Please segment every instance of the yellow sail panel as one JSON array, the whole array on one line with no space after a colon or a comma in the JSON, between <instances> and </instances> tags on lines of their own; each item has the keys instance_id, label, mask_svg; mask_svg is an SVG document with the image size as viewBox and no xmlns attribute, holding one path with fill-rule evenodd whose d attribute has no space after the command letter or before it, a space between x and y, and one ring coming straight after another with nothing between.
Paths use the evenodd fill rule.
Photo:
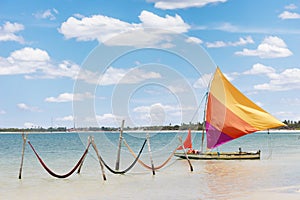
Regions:
<instances>
[{"instance_id":1,"label":"yellow sail panel","mask_svg":"<svg viewBox=\"0 0 300 200\"><path fill-rule=\"evenodd\" d=\"M237 116L242 119L250 125L258 130L264 130L277 127L284 126L284 124L268 113L253 102L244 95L236 88L230 83L222 73L218 67L211 83L210 92L213 96L227 108Z\"/></svg>"},{"instance_id":2,"label":"yellow sail panel","mask_svg":"<svg viewBox=\"0 0 300 200\"><path fill-rule=\"evenodd\" d=\"M274 117L270 114L265 111L260 111L247 106L239 105L241 115L240 113L239 116L243 116L245 113L247 116L247 118L243 119L246 121L254 127L258 129L259 130L264 130L278 127L285 126L285 124L281 122Z\"/></svg>"}]
</instances>

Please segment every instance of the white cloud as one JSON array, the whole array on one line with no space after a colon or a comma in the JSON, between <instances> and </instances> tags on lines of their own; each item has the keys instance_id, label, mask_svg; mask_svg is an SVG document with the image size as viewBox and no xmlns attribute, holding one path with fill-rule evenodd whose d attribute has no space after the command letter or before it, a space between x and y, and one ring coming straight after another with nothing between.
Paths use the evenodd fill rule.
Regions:
<instances>
[{"instance_id":1,"label":"white cloud","mask_svg":"<svg viewBox=\"0 0 300 200\"><path fill-rule=\"evenodd\" d=\"M261 102L256 102L254 103L260 107L263 107L265 105Z\"/></svg>"},{"instance_id":2,"label":"white cloud","mask_svg":"<svg viewBox=\"0 0 300 200\"><path fill-rule=\"evenodd\" d=\"M183 84L172 84L174 85L169 85L167 88L173 93L177 94L180 93L184 93L189 92L191 91L191 87L190 89L187 85Z\"/></svg>"},{"instance_id":3,"label":"white cloud","mask_svg":"<svg viewBox=\"0 0 300 200\"><path fill-rule=\"evenodd\" d=\"M142 81L150 79L157 79L161 78L161 75L158 73L157 72L145 71L141 69L137 68L132 68L128 70L125 75L127 77L120 80L120 83L126 84L130 84L142 82Z\"/></svg>"},{"instance_id":4,"label":"white cloud","mask_svg":"<svg viewBox=\"0 0 300 200\"><path fill-rule=\"evenodd\" d=\"M116 35L127 31L134 30L140 26L136 24L132 24L125 22L121 21L117 19L101 15L93 15L95 16L79 18L79 19L73 17L69 17L66 22L63 22L59 30L67 39L75 38L79 41L85 41L98 40L99 42L103 42Z\"/></svg>"},{"instance_id":5,"label":"white cloud","mask_svg":"<svg viewBox=\"0 0 300 200\"><path fill-rule=\"evenodd\" d=\"M68 77L73 79L77 79L77 74L81 68L79 66L69 61L62 61L61 63L55 64L51 59L47 52L43 50L37 48L25 47L25 48L12 52L8 58L0 57L0 75L9 75L24 74L26 79L41 78L47 78Z\"/></svg>"},{"instance_id":6,"label":"white cloud","mask_svg":"<svg viewBox=\"0 0 300 200\"><path fill-rule=\"evenodd\" d=\"M76 12L73 16L80 19L84 18L85 16L81 14L77 13Z\"/></svg>"},{"instance_id":7,"label":"white cloud","mask_svg":"<svg viewBox=\"0 0 300 200\"><path fill-rule=\"evenodd\" d=\"M22 103L21 103L17 105L18 107L19 108L23 110L29 110L29 108L26 104Z\"/></svg>"},{"instance_id":8,"label":"white cloud","mask_svg":"<svg viewBox=\"0 0 300 200\"><path fill-rule=\"evenodd\" d=\"M257 63L255 64L254 64L250 70L244 72L243 74L250 75L254 75L263 74L271 78L275 78L279 75L275 73L277 72L276 71L273 67L262 65L264 64Z\"/></svg>"},{"instance_id":9,"label":"white cloud","mask_svg":"<svg viewBox=\"0 0 300 200\"><path fill-rule=\"evenodd\" d=\"M207 88L209 84L210 80L211 81L213 74L209 73L211 74L205 74L200 77L193 85L195 88Z\"/></svg>"},{"instance_id":10,"label":"white cloud","mask_svg":"<svg viewBox=\"0 0 300 200\"><path fill-rule=\"evenodd\" d=\"M210 43L211 42L207 42L206 45L209 48L217 48L231 46L241 46L249 44L253 44L254 42L251 36L248 36L244 38L240 37L238 41L234 42L228 42L218 41Z\"/></svg>"},{"instance_id":11,"label":"white cloud","mask_svg":"<svg viewBox=\"0 0 300 200\"><path fill-rule=\"evenodd\" d=\"M240 75L238 74L240 73L234 72L230 74L226 73L224 73L224 75L230 82L234 80L236 76Z\"/></svg>"},{"instance_id":12,"label":"white cloud","mask_svg":"<svg viewBox=\"0 0 300 200\"><path fill-rule=\"evenodd\" d=\"M290 4L284 7L286 8L284 9L293 10L297 9L297 6L294 4Z\"/></svg>"},{"instance_id":13,"label":"white cloud","mask_svg":"<svg viewBox=\"0 0 300 200\"><path fill-rule=\"evenodd\" d=\"M152 79L156 79L161 78L161 76L158 72L145 71L141 69L137 68L123 69L119 68L109 67L103 75L95 74L93 75L95 76L88 76L84 75L79 78L82 79L89 83L103 85L124 84L132 84L139 83L145 80Z\"/></svg>"},{"instance_id":14,"label":"white cloud","mask_svg":"<svg viewBox=\"0 0 300 200\"><path fill-rule=\"evenodd\" d=\"M24 30L24 26L21 24L17 23L5 22L6 23L2 26L0 26L0 42L3 41L13 41L21 43L24 43L24 40L22 36L20 36L16 35L16 33L21 31Z\"/></svg>"},{"instance_id":15,"label":"white cloud","mask_svg":"<svg viewBox=\"0 0 300 200\"><path fill-rule=\"evenodd\" d=\"M168 42L170 34L181 33L187 32L190 28L179 15L172 16L168 15L161 17L145 10L139 15L140 23L130 23L111 17L100 15L94 15L90 17L83 17L78 18L74 17L69 17L66 21L62 23L59 32L63 34L68 39L75 38L79 41L88 41L97 40L101 43L104 43L108 45L132 45L136 46L141 45L155 45L160 44L163 40ZM120 36L112 40L108 40L115 36Z\"/></svg>"},{"instance_id":16,"label":"white cloud","mask_svg":"<svg viewBox=\"0 0 300 200\"><path fill-rule=\"evenodd\" d=\"M96 115L96 119L99 125L102 126L111 126L115 127L120 125L120 122L124 119L125 119L124 117L115 115L110 113L106 113L102 115ZM128 121L130 120L125 120Z\"/></svg>"},{"instance_id":17,"label":"white cloud","mask_svg":"<svg viewBox=\"0 0 300 200\"><path fill-rule=\"evenodd\" d=\"M168 105L164 105L160 103L156 103L154 104L153 104L149 106L140 106L133 109L134 112L144 113L148 113L151 112L152 109L158 107L162 108L163 110L167 112L178 111L178 109L181 109L177 106Z\"/></svg>"},{"instance_id":18,"label":"white cloud","mask_svg":"<svg viewBox=\"0 0 300 200\"><path fill-rule=\"evenodd\" d=\"M57 121L74 121L74 117L71 115L63 117L59 118L56 118Z\"/></svg>"},{"instance_id":19,"label":"white cloud","mask_svg":"<svg viewBox=\"0 0 300 200\"><path fill-rule=\"evenodd\" d=\"M137 114L135 117L139 118L140 123L151 125L161 125L165 124L168 118L175 117L180 117L182 113L182 109L178 106L169 105L165 105L160 103L156 103L149 106L144 106L134 107L133 112Z\"/></svg>"},{"instance_id":20,"label":"white cloud","mask_svg":"<svg viewBox=\"0 0 300 200\"><path fill-rule=\"evenodd\" d=\"M48 97L44 100L47 102L57 102L59 103L64 102L81 101L85 99L89 99L94 97L93 96L91 93L87 92L85 93L74 93L76 94L70 93L63 93L58 96L59 97Z\"/></svg>"},{"instance_id":21,"label":"white cloud","mask_svg":"<svg viewBox=\"0 0 300 200\"><path fill-rule=\"evenodd\" d=\"M195 111L197 108L196 107L167 104L159 103L154 103L150 105L140 106L139 106L132 109L132 113L131 115L133 119L132 121L137 125L163 125L168 124L171 122L181 123L184 115L189 115L187 116L193 115Z\"/></svg>"},{"instance_id":22,"label":"white cloud","mask_svg":"<svg viewBox=\"0 0 300 200\"><path fill-rule=\"evenodd\" d=\"M211 73L209 74L204 74L198 79L197 79L193 85L194 88L201 88L199 89L207 88L209 87L209 83L210 83L213 77L213 74ZM230 74L224 73L224 75L229 81L233 81L235 77L239 75L239 74L235 72Z\"/></svg>"},{"instance_id":23,"label":"white cloud","mask_svg":"<svg viewBox=\"0 0 300 200\"><path fill-rule=\"evenodd\" d=\"M281 112L276 112L275 115L276 116L282 120L286 120L289 119L287 120L299 121L300 119L300 114L296 112L284 111L279 111Z\"/></svg>"},{"instance_id":24,"label":"white cloud","mask_svg":"<svg viewBox=\"0 0 300 200\"><path fill-rule=\"evenodd\" d=\"M258 34L264 34L266 35L271 33L276 34L300 34L300 33L299 29L293 27L285 28L272 28L264 26L265 27L255 27L247 25L244 26L234 25L230 23L227 22L217 25L204 26L196 27L193 26L193 29L200 30L217 30L232 33L242 33L247 34L251 33Z\"/></svg>"},{"instance_id":25,"label":"white cloud","mask_svg":"<svg viewBox=\"0 0 300 200\"><path fill-rule=\"evenodd\" d=\"M270 37L266 37L259 46L255 50L245 49L242 51L235 52L236 55L247 56L257 56L261 58L274 58L287 57L293 55L293 53L288 49L286 44L285 43L281 38L274 36L268 36Z\"/></svg>"},{"instance_id":26,"label":"white cloud","mask_svg":"<svg viewBox=\"0 0 300 200\"><path fill-rule=\"evenodd\" d=\"M50 60L50 58L47 52L43 50L37 48L35 49L28 47L26 47L20 50L17 50L12 53L11 54L10 58L9 58L11 62L20 61L25 61L42 62L46 62Z\"/></svg>"},{"instance_id":27,"label":"white cloud","mask_svg":"<svg viewBox=\"0 0 300 200\"><path fill-rule=\"evenodd\" d=\"M77 76L80 70L80 66L70 61L65 60L55 65L50 62L48 63L48 67L43 68L42 70L42 74L39 74L35 76L28 76L30 75L25 76L25 78L30 79L38 79L36 78L43 79L52 79L56 78L67 77L73 79L75 79L79 77Z\"/></svg>"},{"instance_id":28,"label":"white cloud","mask_svg":"<svg viewBox=\"0 0 300 200\"><path fill-rule=\"evenodd\" d=\"M28 104L23 103L19 103L18 105L17 103L17 107L22 110L26 111L35 112L41 112L42 110L37 107L26 105Z\"/></svg>"},{"instance_id":29,"label":"white cloud","mask_svg":"<svg viewBox=\"0 0 300 200\"><path fill-rule=\"evenodd\" d=\"M190 26L184 22L184 21L180 16L176 14L174 17L169 15L164 16L166 17L161 17L150 12L145 10L143 11L142 11L139 17L140 21L142 22L141 25L142 27L147 28L152 28L156 29L167 30L173 32L179 33L183 33L187 32L190 28Z\"/></svg>"},{"instance_id":30,"label":"white cloud","mask_svg":"<svg viewBox=\"0 0 300 200\"><path fill-rule=\"evenodd\" d=\"M58 13L58 11L54 8L52 9L48 9L44 11L36 12L38 13L33 14L36 18L41 19L46 19L55 20L56 18L55 14L56 16Z\"/></svg>"},{"instance_id":31,"label":"white cloud","mask_svg":"<svg viewBox=\"0 0 300 200\"><path fill-rule=\"evenodd\" d=\"M99 115L96 116L97 120L102 121L113 120L117 117L116 116L110 113L105 113L107 114Z\"/></svg>"},{"instance_id":32,"label":"white cloud","mask_svg":"<svg viewBox=\"0 0 300 200\"><path fill-rule=\"evenodd\" d=\"M28 47L23 48L23 49L12 52L8 58L6 58L0 57L0 75L24 74L34 73L35 72L39 69L41 69L47 66L49 59L48 53L44 51L39 49L35 49Z\"/></svg>"},{"instance_id":33,"label":"white cloud","mask_svg":"<svg viewBox=\"0 0 300 200\"><path fill-rule=\"evenodd\" d=\"M31 128L36 127L38 126L31 122L25 122L24 125L25 128Z\"/></svg>"},{"instance_id":34,"label":"white cloud","mask_svg":"<svg viewBox=\"0 0 300 200\"><path fill-rule=\"evenodd\" d=\"M300 98L284 98L286 97L283 98L279 101L283 104L293 106L300 106Z\"/></svg>"},{"instance_id":35,"label":"white cloud","mask_svg":"<svg viewBox=\"0 0 300 200\"><path fill-rule=\"evenodd\" d=\"M213 27L212 29L223 31L228 32L240 32L241 30L241 28L230 23L226 22L227 23L221 23L223 24Z\"/></svg>"},{"instance_id":36,"label":"white cloud","mask_svg":"<svg viewBox=\"0 0 300 200\"><path fill-rule=\"evenodd\" d=\"M254 88L260 90L268 90L283 91L287 90L300 89L300 78L299 80L300 74L300 69L298 68L290 68L292 69L287 69L282 72L277 74L276 76L270 77L271 78L269 83L268 83L257 85L256 84Z\"/></svg>"},{"instance_id":37,"label":"white cloud","mask_svg":"<svg viewBox=\"0 0 300 200\"><path fill-rule=\"evenodd\" d=\"M184 111L189 111L194 108L187 108L189 107L183 108L178 105L167 105L160 103L155 103L149 106L139 106L134 108L133 111L133 112L138 113L145 115L149 116L147 117L152 117L152 115L162 116L161 112L162 113L165 115L169 115L173 116L180 117ZM158 114L159 113L161 114Z\"/></svg>"},{"instance_id":38,"label":"white cloud","mask_svg":"<svg viewBox=\"0 0 300 200\"><path fill-rule=\"evenodd\" d=\"M243 74L252 75L263 74L267 76L270 80L268 83L259 84L254 86L255 89L260 90L284 91L288 90L299 89L300 89L300 78L299 80L300 74L300 69L298 68L285 69L283 72L279 73L272 67L263 65L263 64L258 63L254 65L253 65L252 69L249 70L244 72Z\"/></svg>"},{"instance_id":39,"label":"white cloud","mask_svg":"<svg viewBox=\"0 0 300 200\"><path fill-rule=\"evenodd\" d=\"M216 41L214 42L207 42L206 45L208 48L215 48L226 47L227 45L228 44L223 41Z\"/></svg>"},{"instance_id":40,"label":"white cloud","mask_svg":"<svg viewBox=\"0 0 300 200\"><path fill-rule=\"evenodd\" d=\"M228 0L187 0L183 1L177 0L149 0L147 1L156 3L153 5L157 8L165 10L170 9L170 10L175 9L180 9L194 7L203 7L209 4L223 3L227 1Z\"/></svg>"},{"instance_id":41,"label":"white cloud","mask_svg":"<svg viewBox=\"0 0 300 200\"><path fill-rule=\"evenodd\" d=\"M2 110L0 110L0 115L6 114L6 111Z\"/></svg>"},{"instance_id":42,"label":"white cloud","mask_svg":"<svg viewBox=\"0 0 300 200\"><path fill-rule=\"evenodd\" d=\"M281 19L300 19L300 14L293 12L285 11L283 12L279 15L277 16Z\"/></svg>"},{"instance_id":43,"label":"white cloud","mask_svg":"<svg viewBox=\"0 0 300 200\"><path fill-rule=\"evenodd\" d=\"M189 43L203 44L202 43L204 42L202 40L196 37L188 37L185 41Z\"/></svg>"},{"instance_id":44,"label":"white cloud","mask_svg":"<svg viewBox=\"0 0 300 200\"><path fill-rule=\"evenodd\" d=\"M119 68L115 68L111 67L109 68L108 68L106 72L101 76L99 84L102 85L110 85L119 83L123 78L129 71L129 70ZM130 81L132 80L127 80Z\"/></svg>"},{"instance_id":45,"label":"white cloud","mask_svg":"<svg viewBox=\"0 0 300 200\"><path fill-rule=\"evenodd\" d=\"M111 67L102 75L97 72L87 71L89 70L80 69L80 66L70 61L65 60L60 63L54 63L46 51L37 48L25 47L25 48L12 52L8 58L0 57L0 75L11 75L24 74L26 79L47 79L62 78L64 77L74 79L82 80L88 83L93 84L110 85L119 83L122 84L129 84L142 82L143 80L161 78L161 76L158 72L145 71L138 68L124 69L115 68Z\"/></svg>"}]
</instances>

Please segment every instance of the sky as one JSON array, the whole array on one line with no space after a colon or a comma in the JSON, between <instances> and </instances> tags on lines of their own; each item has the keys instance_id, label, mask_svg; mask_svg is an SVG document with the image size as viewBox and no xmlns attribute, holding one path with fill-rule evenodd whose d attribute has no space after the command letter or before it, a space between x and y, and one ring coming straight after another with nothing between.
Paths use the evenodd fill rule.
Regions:
<instances>
[{"instance_id":1,"label":"sky","mask_svg":"<svg viewBox=\"0 0 300 200\"><path fill-rule=\"evenodd\" d=\"M4 0L0 2L0 128L16 127L20 128L51 127L120 126L121 121L125 119L125 126L137 126L177 124L203 121L204 98L211 75L217 65L236 87L253 101L280 120L300 121L300 99L299 95L300 83L300 2L295 0L274 1L268 0L189 0L183 1L173 0L130 0L116 1L92 0L88 1L76 0L32 1Z\"/></svg>"}]
</instances>

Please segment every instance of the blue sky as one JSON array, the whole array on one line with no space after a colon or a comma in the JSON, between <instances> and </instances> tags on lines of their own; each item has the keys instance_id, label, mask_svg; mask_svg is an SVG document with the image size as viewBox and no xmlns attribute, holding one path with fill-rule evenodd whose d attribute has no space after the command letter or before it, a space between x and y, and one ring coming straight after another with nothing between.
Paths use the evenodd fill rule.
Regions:
<instances>
[{"instance_id":1,"label":"blue sky","mask_svg":"<svg viewBox=\"0 0 300 200\"><path fill-rule=\"evenodd\" d=\"M104 1L100 0L84 1L77 0L43 1L9 1L5 0L0 2L0 127L38 127L63 126L72 127L75 121L77 126L119 126L121 120L125 118L127 126L136 126L160 124L175 124L202 121L202 112L195 113L205 92L202 82L209 73L204 70L197 70L179 55L175 56L171 51L173 47L184 52L174 40L183 40L190 44L187 48L192 51L196 44L199 48L199 61L203 52L208 55L204 60L209 58L222 70L235 86L254 101L279 119L300 120L300 99L299 95L300 83L300 2L293 0L278 1L264 0L208 0L204 1L188 0L184 1L158 0ZM105 60L104 55L95 55L94 68L90 69L89 61L99 46L104 49L103 53L108 56L117 52L118 47L138 50L123 54L112 60L106 68L98 65ZM91 107L93 111L93 121L83 113ZM191 52L197 55L198 50Z\"/></svg>"}]
</instances>

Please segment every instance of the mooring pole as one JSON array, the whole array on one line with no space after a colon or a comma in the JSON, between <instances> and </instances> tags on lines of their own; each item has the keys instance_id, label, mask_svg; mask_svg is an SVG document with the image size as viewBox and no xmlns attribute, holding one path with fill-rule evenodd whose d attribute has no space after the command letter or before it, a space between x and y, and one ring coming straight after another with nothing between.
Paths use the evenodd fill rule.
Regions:
<instances>
[{"instance_id":1,"label":"mooring pole","mask_svg":"<svg viewBox=\"0 0 300 200\"><path fill-rule=\"evenodd\" d=\"M120 130L119 142L118 146L117 157L116 163L115 170L119 170L120 160L120 156L121 150L122 138L124 137L122 137L124 126L125 120L122 120L122 122Z\"/></svg>"},{"instance_id":2,"label":"mooring pole","mask_svg":"<svg viewBox=\"0 0 300 200\"><path fill-rule=\"evenodd\" d=\"M150 137L148 132L147 134L147 138L148 148L150 160L152 169L152 174L155 175L155 171L154 164L153 162L151 149L150 144Z\"/></svg>"},{"instance_id":3,"label":"mooring pole","mask_svg":"<svg viewBox=\"0 0 300 200\"><path fill-rule=\"evenodd\" d=\"M92 145L98 158L99 163L101 168L103 180L106 181L106 177L105 173L104 168L101 157L100 156L99 152L96 145L94 141L94 139L92 136L91 141Z\"/></svg>"},{"instance_id":4,"label":"mooring pole","mask_svg":"<svg viewBox=\"0 0 300 200\"><path fill-rule=\"evenodd\" d=\"M193 167L189 159L185 148L183 143L182 138L181 136L177 137L179 138L180 143L182 147L182 151L183 150L187 160L190 167L190 171L193 171Z\"/></svg>"},{"instance_id":5,"label":"mooring pole","mask_svg":"<svg viewBox=\"0 0 300 200\"><path fill-rule=\"evenodd\" d=\"M20 167L19 174L19 179L23 178L22 177L22 170L24 158L25 151L25 147L27 138L27 134L25 135L23 131L22 135L23 143L22 151L22 155Z\"/></svg>"}]
</instances>

